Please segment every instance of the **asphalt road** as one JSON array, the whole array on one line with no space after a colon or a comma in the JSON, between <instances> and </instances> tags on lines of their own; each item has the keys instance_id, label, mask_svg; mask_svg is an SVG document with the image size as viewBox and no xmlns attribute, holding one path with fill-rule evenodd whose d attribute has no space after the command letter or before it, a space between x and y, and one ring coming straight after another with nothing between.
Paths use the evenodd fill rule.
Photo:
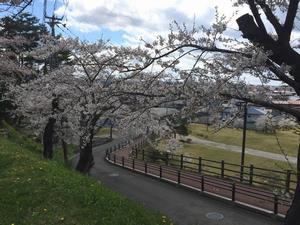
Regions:
<instances>
[{"instance_id":1,"label":"asphalt road","mask_svg":"<svg viewBox=\"0 0 300 225\"><path fill-rule=\"evenodd\" d=\"M115 191L120 193L130 199L137 201L147 208L161 212L169 217L178 225L278 225L282 223L266 216L252 212L234 205L202 195L203 194L187 190L168 183L164 182L139 174L130 171L113 165L104 160L105 153L105 149L118 141L113 142L100 146L94 148L95 165L91 170L90 174L106 186ZM225 217L221 220L220 213ZM219 216L219 220L215 219Z\"/></svg>"}]
</instances>

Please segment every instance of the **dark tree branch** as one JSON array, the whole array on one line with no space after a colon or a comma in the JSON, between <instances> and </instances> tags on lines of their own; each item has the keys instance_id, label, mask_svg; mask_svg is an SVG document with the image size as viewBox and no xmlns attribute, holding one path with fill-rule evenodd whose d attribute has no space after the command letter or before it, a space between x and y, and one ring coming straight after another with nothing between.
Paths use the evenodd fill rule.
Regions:
<instances>
[{"instance_id":1,"label":"dark tree branch","mask_svg":"<svg viewBox=\"0 0 300 225\"><path fill-rule=\"evenodd\" d=\"M280 66L283 64L283 63L292 67L292 69L290 72L291 76L293 76L295 81L300 84L300 64L299 66L300 59L300 55L287 43L283 43L278 40L278 41L273 40L269 35L265 35L256 24L252 16L248 14L245 14L237 19L237 21L239 28L243 34L243 37L247 39L255 45L262 47L266 51L271 51L271 55L269 57L273 62Z\"/></svg>"},{"instance_id":2,"label":"dark tree branch","mask_svg":"<svg viewBox=\"0 0 300 225\"><path fill-rule=\"evenodd\" d=\"M267 5L265 1L259 0L255 0L255 1L263 10L267 18L271 24L272 24L276 31L279 37L280 36L281 36L283 29L282 25L281 25L276 17L273 13L269 6Z\"/></svg>"},{"instance_id":3,"label":"dark tree branch","mask_svg":"<svg viewBox=\"0 0 300 225\"><path fill-rule=\"evenodd\" d=\"M287 105L277 104L276 104L272 102L259 99L255 98L251 98L249 97L243 96L227 93L222 93L219 95L229 98L233 98L238 99L243 101L248 102L265 107L275 109L286 113L296 117L296 118L300 118L300 111Z\"/></svg>"},{"instance_id":4,"label":"dark tree branch","mask_svg":"<svg viewBox=\"0 0 300 225\"><path fill-rule=\"evenodd\" d=\"M183 44L163 54L156 57L151 58L151 61L154 61L165 57L181 49L186 48L193 48L198 50L211 52L228 53L233 54L248 55L246 54L241 52L225 49L223 49L215 47L206 47L194 44Z\"/></svg>"},{"instance_id":5,"label":"dark tree branch","mask_svg":"<svg viewBox=\"0 0 300 225\"><path fill-rule=\"evenodd\" d=\"M267 32L265 26L263 22L256 6L254 0L248 0L248 3L250 7L251 12L252 12L256 22L257 22L258 25L262 32L266 34L267 36Z\"/></svg>"},{"instance_id":6,"label":"dark tree branch","mask_svg":"<svg viewBox=\"0 0 300 225\"><path fill-rule=\"evenodd\" d=\"M25 5L21 7L21 9L12 17L15 18L16 17L24 11L33 1L34 0L29 0Z\"/></svg>"},{"instance_id":7,"label":"dark tree branch","mask_svg":"<svg viewBox=\"0 0 300 225\"><path fill-rule=\"evenodd\" d=\"M299 0L290 0L290 4L289 5L287 14L286 19L284 25L285 35L286 41L290 41L290 37L292 29L293 29L294 19L295 19L298 8Z\"/></svg>"},{"instance_id":8,"label":"dark tree branch","mask_svg":"<svg viewBox=\"0 0 300 225\"><path fill-rule=\"evenodd\" d=\"M130 91L126 92L124 91L119 93L121 94L119 95L129 95L136 96L151 97L166 97L165 95L157 94L150 94L139 92L128 92Z\"/></svg>"},{"instance_id":9,"label":"dark tree branch","mask_svg":"<svg viewBox=\"0 0 300 225\"><path fill-rule=\"evenodd\" d=\"M289 77L276 66L271 60L268 60L267 62L267 66L268 66L270 70L276 77L290 86L293 87L297 94L300 95L300 84L294 80Z\"/></svg>"}]
</instances>

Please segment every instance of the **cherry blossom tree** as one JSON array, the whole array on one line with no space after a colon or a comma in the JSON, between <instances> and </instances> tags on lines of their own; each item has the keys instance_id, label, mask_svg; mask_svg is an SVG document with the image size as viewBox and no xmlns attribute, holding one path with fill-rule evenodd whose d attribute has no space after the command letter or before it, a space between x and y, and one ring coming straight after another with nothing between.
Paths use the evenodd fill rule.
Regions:
<instances>
[{"instance_id":1,"label":"cherry blossom tree","mask_svg":"<svg viewBox=\"0 0 300 225\"><path fill-rule=\"evenodd\" d=\"M153 130L158 125L157 118L150 113L152 108L177 98L175 89L163 81L169 76L163 72L155 73L141 71L145 66L149 56L142 49L115 47L102 40L95 43L82 42L75 39L54 39L48 36L43 45L29 53L33 58L45 59L57 52L69 50L70 63L62 64L48 74L40 76L36 79L24 84L12 87L10 95L14 100L17 108L16 113L29 119L30 123L38 133L43 133L44 146L51 144L53 138L50 134L55 131L66 142L78 143L80 150L79 162L76 169L82 172L87 172L93 164L92 146L95 133L99 127L98 120L110 118L114 120L122 130L132 135L140 134L150 128ZM52 158L52 151L44 151L48 158Z\"/></svg>"},{"instance_id":2,"label":"cherry blossom tree","mask_svg":"<svg viewBox=\"0 0 300 225\"><path fill-rule=\"evenodd\" d=\"M232 37L228 31L227 26L229 21L217 12L215 22L208 28L194 24L190 27L184 24L173 23L169 36L165 38L160 36L153 42L144 45L153 53L149 64L156 62L164 70L168 69L178 73L183 82L187 83L192 80L199 85L205 81L215 85L214 92L208 92L212 98L233 98L282 111L295 117L300 120L300 111L287 105L274 104L269 97L267 89L263 92L257 93L251 92L244 81L244 76L251 76L260 79L263 85L271 81L280 81L292 87L298 95L300 94L299 77L300 72L298 47L297 40L298 34L297 29L299 0L283 1L271 0L266 1L256 0L239 0L234 2L234 7L249 7L249 13L241 16L236 20L238 27L242 33L242 37L238 37L241 33L237 33L236 38ZM285 220L286 225L300 224L300 217L297 213L300 209L300 146L298 156L298 181L294 198ZM189 60L188 66L182 64L184 58Z\"/></svg>"}]
</instances>

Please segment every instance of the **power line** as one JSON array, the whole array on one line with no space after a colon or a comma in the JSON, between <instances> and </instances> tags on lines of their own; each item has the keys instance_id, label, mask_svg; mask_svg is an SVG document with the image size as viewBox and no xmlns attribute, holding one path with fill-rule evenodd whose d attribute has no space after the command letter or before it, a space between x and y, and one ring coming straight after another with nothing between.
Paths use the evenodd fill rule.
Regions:
<instances>
[{"instance_id":1,"label":"power line","mask_svg":"<svg viewBox=\"0 0 300 225\"><path fill-rule=\"evenodd\" d=\"M57 0L55 0L54 4L53 5L53 9L52 16L49 16L47 12L48 6L48 0L44 0L44 19L43 17L44 23L47 23L51 29L51 34L54 38L55 36L55 27L61 24L66 14L66 10L68 6L69 2L68 0L66 1L64 1L65 9L63 15L64 16L58 17L55 14L55 13L57 6Z\"/></svg>"}]
</instances>

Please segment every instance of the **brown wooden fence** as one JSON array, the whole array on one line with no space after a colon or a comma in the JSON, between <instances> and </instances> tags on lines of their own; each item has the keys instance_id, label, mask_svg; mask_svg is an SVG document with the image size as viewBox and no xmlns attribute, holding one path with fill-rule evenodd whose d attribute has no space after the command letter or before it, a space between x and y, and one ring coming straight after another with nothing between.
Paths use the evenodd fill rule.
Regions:
<instances>
[{"instance_id":1,"label":"brown wooden fence","mask_svg":"<svg viewBox=\"0 0 300 225\"><path fill-rule=\"evenodd\" d=\"M161 164L153 163L145 161L147 152L142 150L145 143L144 139L136 139L135 142L126 141L106 150L106 159L112 163L122 167L164 180L199 191L212 195L221 197L239 204L245 205L264 211L278 215L284 216L290 206L291 198L275 194L271 191L267 190L247 184L233 181L225 178L226 174L226 165L224 161L220 163L219 167L215 166L215 169L219 169L218 178L216 177L204 174L205 170L205 163L212 161L213 162L217 161L201 159L195 165L199 166L197 171L192 165L188 171L185 167L192 161L187 162L183 159L186 157L180 155L180 159L176 164L173 158L177 155L168 155L168 160ZM253 172L252 183L254 182L254 174Z\"/></svg>"},{"instance_id":2,"label":"brown wooden fence","mask_svg":"<svg viewBox=\"0 0 300 225\"><path fill-rule=\"evenodd\" d=\"M272 170L254 166L253 165L247 166L242 166L245 168L241 171L241 165L225 162L224 160L220 161L213 160L200 157L199 158L182 155L184 154L179 155L167 153L161 153L150 151L146 151L141 148L134 148L135 157L149 162L155 162L161 164L170 165L182 170L197 172L204 175L208 175L245 183L255 186L264 187L270 190L280 192L281 194L286 193L293 194L294 192L297 180L297 174L291 170L282 171L278 170Z\"/></svg>"}]
</instances>

